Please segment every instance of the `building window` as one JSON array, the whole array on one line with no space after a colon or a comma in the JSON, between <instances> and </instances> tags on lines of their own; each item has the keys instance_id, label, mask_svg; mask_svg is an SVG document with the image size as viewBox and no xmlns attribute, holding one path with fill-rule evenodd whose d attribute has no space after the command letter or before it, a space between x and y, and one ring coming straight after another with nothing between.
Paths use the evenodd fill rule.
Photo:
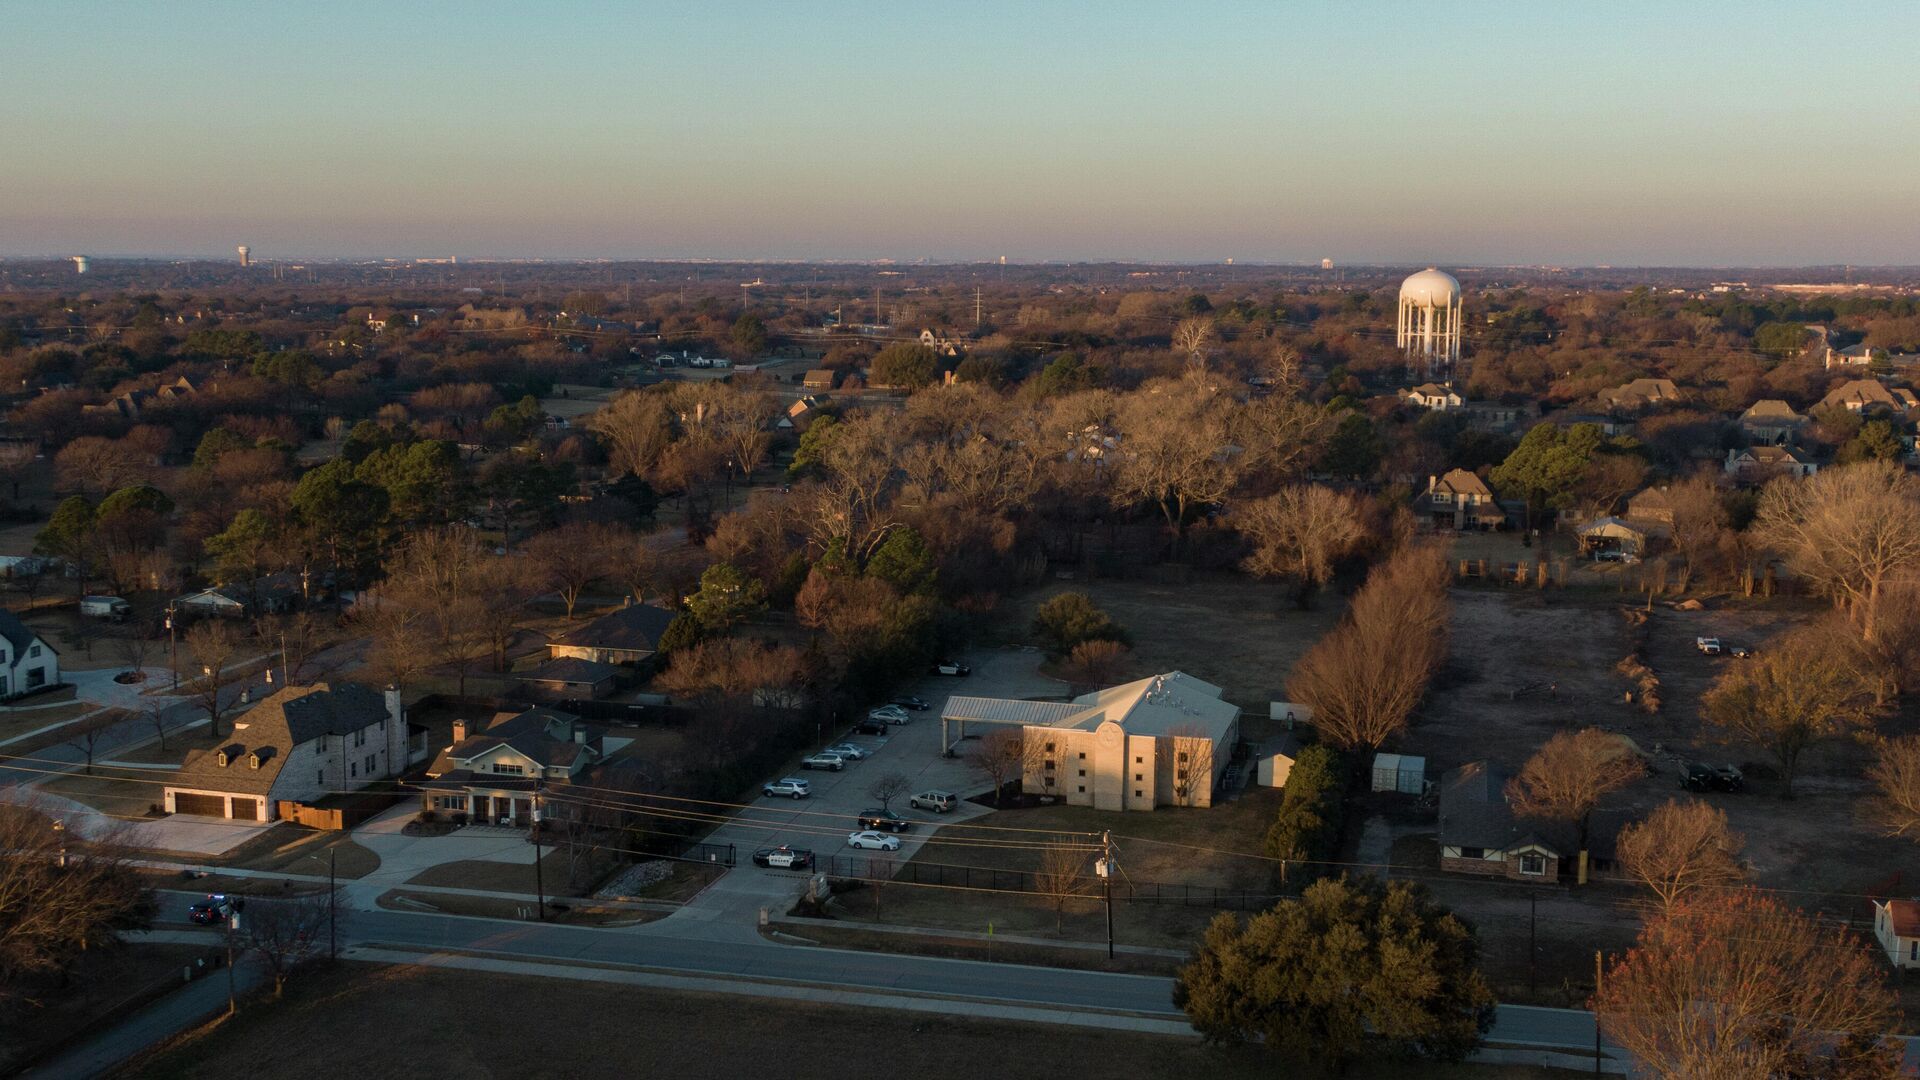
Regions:
<instances>
[{"instance_id":1,"label":"building window","mask_svg":"<svg viewBox=\"0 0 1920 1080\"><path fill-rule=\"evenodd\" d=\"M365 761L365 767L370 774L374 772L376 768L376 755L369 754Z\"/></svg>"},{"instance_id":2,"label":"building window","mask_svg":"<svg viewBox=\"0 0 1920 1080\"><path fill-rule=\"evenodd\" d=\"M324 786L325 781L324 778L324 769L317 771L316 781L316 785Z\"/></svg>"},{"instance_id":3,"label":"building window","mask_svg":"<svg viewBox=\"0 0 1920 1080\"><path fill-rule=\"evenodd\" d=\"M349 773L350 777L357 777L357 764L353 763L349 763Z\"/></svg>"},{"instance_id":4,"label":"building window","mask_svg":"<svg viewBox=\"0 0 1920 1080\"><path fill-rule=\"evenodd\" d=\"M1137 800L1143 798L1143 792L1139 789L1134 790L1134 796Z\"/></svg>"},{"instance_id":5,"label":"building window","mask_svg":"<svg viewBox=\"0 0 1920 1080\"><path fill-rule=\"evenodd\" d=\"M1529 854L1520 856L1520 874L1530 876L1542 876L1545 872L1545 860L1543 856L1535 854Z\"/></svg>"},{"instance_id":6,"label":"building window","mask_svg":"<svg viewBox=\"0 0 1920 1080\"><path fill-rule=\"evenodd\" d=\"M39 658L42 654L42 646L37 643L30 646L29 653L29 658Z\"/></svg>"},{"instance_id":7,"label":"building window","mask_svg":"<svg viewBox=\"0 0 1920 1080\"><path fill-rule=\"evenodd\" d=\"M1485 850L1481 847L1462 847L1460 850L1460 857L1464 859L1482 859L1485 855Z\"/></svg>"},{"instance_id":8,"label":"building window","mask_svg":"<svg viewBox=\"0 0 1920 1080\"><path fill-rule=\"evenodd\" d=\"M1442 491L1434 491L1432 494L1432 501L1436 504L1446 504L1452 502L1452 497L1450 493Z\"/></svg>"},{"instance_id":9,"label":"building window","mask_svg":"<svg viewBox=\"0 0 1920 1080\"><path fill-rule=\"evenodd\" d=\"M1078 793L1084 794L1086 791L1085 785L1078 785Z\"/></svg>"},{"instance_id":10,"label":"building window","mask_svg":"<svg viewBox=\"0 0 1920 1080\"><path fill-rule=\"evenodd\" d=\"M1087 754L1083 751L1078 753L1078 760L1085 760Z\"/></svg>"},{"instance_id":11,"label":"building window","mask_svg":"<svg viewBox=\"0 0 1920 1080\"><path fill-rule=\"evenodd\" d=\"M1051 742L1044 743L1044 752L1049 753L1053 753L1055 750L1055 743Z\"/></svg>"},{"instance_id":12,"label":"building window","mask_svg":"<svg viewBox=\"0 0 1920 1080\"><path fill-rule=\"evenodd\" d=\"M523 775L523 769L522 765L499 762L494 762L492 770L495 774L511 775Z\"/></svg>"},{"instance_id":13,"label":"building window","mask_svg":"<svg viewBox=\"0 0 1920 1080\"><path fill-rule=\"evenodd\" d=\"M1143 764L1144 758L1140 756L1136 756L1135 760L1137 764Z\"/></svg>"},{"instance_id":14,"label":"building window","mask_svg":"<svg viewBox=\"0 0 1920 1080\"><path fill-rule=\"evenodd\" d=\"M1045 786L1049 787L1053 787L1055 783L1054 777L1046 777L1044 781Z\"/></svg>"},{"instance_id":15,"label":"building window","mask_svg":"<svg viewBox=\"0 0 1920 1080\"><path fill-rule=\"evenodd\" d=\"M1182 751L1177 754L1176 760L1180 763L1186 763L1188 760L1188 752Z\"/></svg>"},{"instance_id":16,"label":"building window","mask_svg":"<svg viewBox=\"0 0 1920 1080\"><path fill-rule=\"evenodd\" d=\"M1056 767L1056 762L1049 760L1044 763L1044 770L1049 773L1054 772Z\"/></svg>"},{"instance_id":17,"label":"building window","mask_svg":"<svg viewBox=\"0 0 1920 1080\"><path fill-rule=\"evenodd\" d=\"M1078 772L1078 776L1082 778L1086 777L1086 770L1081 768Z\"/></svg>"},{"instance_id":18,"label":"building window","mask_svg":"<svg viewBox=\"0 0 1920 1080\"><path fill-rule=\"evenodd\" d=\"M1139 773L1135 774L1135 782L1143 782L1143 774Z\"/></svg>"}]
</instances>

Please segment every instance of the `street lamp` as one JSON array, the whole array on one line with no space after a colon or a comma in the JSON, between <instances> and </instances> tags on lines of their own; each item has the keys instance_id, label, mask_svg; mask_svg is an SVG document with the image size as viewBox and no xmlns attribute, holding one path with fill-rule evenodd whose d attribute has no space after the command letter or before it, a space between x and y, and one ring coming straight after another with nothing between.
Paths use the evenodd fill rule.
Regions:
<instances>
[{"instance_id":1,"label":"street lamp","mask_svg":"<svg viewBox=\"0 0 1920 1080\"><path fill-rule=\"evenodd\" d=\"M172 689L177 690L179 686L179 672L177 660L176 625L176 605L170 601L165 610L165 626L169 635L169 663L172 680Z\"/></svg>"}]
</instances>

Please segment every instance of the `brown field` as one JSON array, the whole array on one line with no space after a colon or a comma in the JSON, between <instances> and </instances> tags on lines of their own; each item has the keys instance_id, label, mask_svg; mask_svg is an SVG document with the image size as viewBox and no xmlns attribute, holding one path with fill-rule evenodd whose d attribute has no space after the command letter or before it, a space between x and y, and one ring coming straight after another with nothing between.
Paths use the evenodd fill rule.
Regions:
<instances>
[{"instance_id":1,"label":"brown field","mask_svg":"<svg viewBox=\"0 0 1920 1080\"><path fill-rule=\"evenodd\" d=\"M268 1075L284 1080L437 1075L579 1078L649 1076L716 1078L777 1074L796 1080L839 1080L862 1076L958 1075L1021 1078L1057 1075L1061 1060L1111 1080L1196 1076L1237 1080L1306 1074L1251 1049L1210 1049L1195 1039L737 997L559 979L345 963L292 980L282 1003L243 1005L238 1017L129 1068L124 1075L145 1080L245 1080ZM1457 1080L1486 1076L1533 1080L1566 1075L1545 1069L1381 1063L1357 1066L1345 1074L1352 1080ZM505 1022L496 1010L475 1007L480 1002L538 1001L541 1016L564 1018L564 1034L528 1039L525 1025ZM374 1016L383 1018L379 1038L335 1038L333 1033L359 1031Z\"/></svg>"},{"instance_id":2,"label":"brown field","mask_svg":"<svg viewBox=\"0 0 1920 1080\"><path fill-rule=\"evenodd\" d=\"M108 1012L144 999L149 992L177 985L183 968L214 951L206 946L143 943L87 952L72 966L67 992L47 994L42 1005L0 1008L0 1073L13 1076L24 1056L41 1052L81 1033Z\"/></svg>"}]
</instances>

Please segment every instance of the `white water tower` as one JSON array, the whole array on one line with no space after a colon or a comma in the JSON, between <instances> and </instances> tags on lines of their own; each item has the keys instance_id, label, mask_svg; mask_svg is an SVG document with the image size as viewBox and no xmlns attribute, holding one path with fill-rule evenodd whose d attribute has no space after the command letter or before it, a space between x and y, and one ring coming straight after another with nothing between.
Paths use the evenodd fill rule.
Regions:
<instances>
[{"instance_id":1,"label":"white water tower","mask_svg":"<svg viewBox=\"0 0 1920 1080\"><path fill-rule=\"evenodd\" d=\"M1396 344L1403 350L1410 372L1423 375L1428 379L1450 379L1460 359L1463 324L1462 289L1456 278L1433 267L1406 277L1399 292Z\"/></svg>"},{"instance_id":2,"label":"white water tower","mask_svg":"<svg viewBox=\"0 0 1920 1080\"><path fill-rule=\"evenodd\" d=\"M84 274L88 273L90 266L89 258L85 256L75 256L70 258L75 266L77 274Z\"/></svg>"},{"instance_id":3,"label":"white water tower","mask_svg":"<svg viewBox=\"0 0 1920 1080\"><path fill-rule=\"evenodd\" d=\"M242 244L236 248L238 254L240 267L245 268L250 266L250 246Z\"/></svg>"}]
</instances>

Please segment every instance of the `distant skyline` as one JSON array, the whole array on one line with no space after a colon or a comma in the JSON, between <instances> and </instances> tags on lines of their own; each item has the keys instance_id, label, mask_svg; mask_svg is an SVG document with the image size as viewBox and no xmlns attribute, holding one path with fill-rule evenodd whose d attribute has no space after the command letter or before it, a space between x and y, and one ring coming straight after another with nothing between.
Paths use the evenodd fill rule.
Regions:
<instances>
[{"instance_id":1,"label":"distant skyline","mask_svg":"<svg viewBox=\"0 0 1920 1080\"><path fill-rule=\"evenodd\" d=\"M256 260L443 255L583 259L1186 261L1688 266L1920 264L1919 5L1903 0L1852 3L1344 4L386 4L74 3L9 7L0 67L0 255L230 257L245 242Z\"/></svg>"}]
</instances>

